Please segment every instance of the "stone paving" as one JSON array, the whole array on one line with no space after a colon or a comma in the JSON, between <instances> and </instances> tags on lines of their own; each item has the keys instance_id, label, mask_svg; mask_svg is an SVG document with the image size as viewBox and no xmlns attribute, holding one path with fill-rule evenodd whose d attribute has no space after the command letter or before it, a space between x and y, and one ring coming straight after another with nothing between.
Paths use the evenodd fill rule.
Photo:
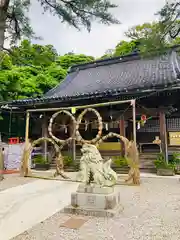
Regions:
<instances>
[{"instance_id":1,"label":"stone paving","mask_svg":"<svg viewBox=\"0 0 180 240\"><path fill-rule=\"evenodd\" d=\"M4 174L4 178L3 181L0 181L0 191L21 185L35 181L37 179L30 178L26 178L20 177L20 174L18 173L14 173L16 174Z\"/></svg>"},{"instance_id":2,"label":"stone paving","mask_svg":"<svg viewBox=\"0 0 180 240\"><path fill-rule=\"evenodd\" d=\"M60 181L46 180L35 180L35 181L22 185L10 188L0 192L0 240L8 240L20 234L35 225L45 220L51 216L58 212L62 209L68 204L70 204L70 198L72 192L76 191L78 183L64 182Z\"/></svg>"},{"instance_id":3,"label":"stone paving","mask_svg":"<svg viewBox=\"0 0 180 240\"><path fill-rule=\"evenodd\" d=\"M180 181L176 178L144 178L140 187L128 186L118 186L119 190L121 193L121 200L124 210L119 216L112 219L102 218L86 217L88 221L78 230L74 230L60 227L60 225L72 216L63 214L59 212L53 216L30 229L17 237L13 238L13 240L87 240L91 239L96 240L156 240L180 240Z\"/></svg>"}]
</instances>

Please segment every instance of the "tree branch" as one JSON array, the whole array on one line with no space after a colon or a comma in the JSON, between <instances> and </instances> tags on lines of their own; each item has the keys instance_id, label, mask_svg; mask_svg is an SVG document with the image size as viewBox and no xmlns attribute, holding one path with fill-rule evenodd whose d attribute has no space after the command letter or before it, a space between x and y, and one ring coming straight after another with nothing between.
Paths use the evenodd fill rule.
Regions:
<instances>
[{"instance_id":1,"label":"tree branch","mask_svg":"<svg viewBox=\"0 0 180 240\"><path fill-rule=\"evenodd\" d=\"M2 10L6 12L8 8L10 1L11 0L0 0L0 4L1 2L0 7L0 8L4 9Z\"/></svg>"}]
</instances>

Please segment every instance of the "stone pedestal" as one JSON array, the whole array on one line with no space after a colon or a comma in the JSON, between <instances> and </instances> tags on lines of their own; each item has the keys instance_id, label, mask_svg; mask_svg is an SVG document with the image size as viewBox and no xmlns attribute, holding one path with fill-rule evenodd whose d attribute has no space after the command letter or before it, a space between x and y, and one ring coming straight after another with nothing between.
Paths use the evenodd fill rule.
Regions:
<instances>
[{"instance_id":1,"label":"stone pedestal","mask_svg":"<svg viewBox=\"0 0 180 240\"><path fill-rule=\"evenodd\" d=\"M76 192L71 194L71 205L67 206L64 210L65 213L69 213L76 214L93 216L102 217L112 217L119 213L122 209L122 207L120 204L120 193L116 191L113 187L108 187L92 186L88 185L80 184Z\"/></svg>"}]
</instances>

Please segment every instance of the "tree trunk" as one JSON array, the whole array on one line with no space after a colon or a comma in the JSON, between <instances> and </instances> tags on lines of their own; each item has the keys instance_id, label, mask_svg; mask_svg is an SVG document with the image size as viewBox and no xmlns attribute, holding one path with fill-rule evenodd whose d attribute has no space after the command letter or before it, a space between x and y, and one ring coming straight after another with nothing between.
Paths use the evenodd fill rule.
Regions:
<instances>
[{"instance_id":1,"label":"tree trunk","mask_svg":"<svg viewBox=\"0 0 180 240\"><path fill-rule=\"evenodd\" d=\"M7 12L9 5L10 0L0 0L0 50L2 50L4 45L5 35L6 22Z\"/></svg>"}]
</instances>

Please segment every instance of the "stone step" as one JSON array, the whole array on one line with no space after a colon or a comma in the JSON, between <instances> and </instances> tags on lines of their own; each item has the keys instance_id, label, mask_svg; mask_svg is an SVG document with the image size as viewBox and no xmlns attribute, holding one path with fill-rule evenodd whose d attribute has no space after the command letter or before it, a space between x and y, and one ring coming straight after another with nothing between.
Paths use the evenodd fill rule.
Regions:
<instances>
[{"instance_id":1,"label":"stone step","mask_svg":"<svg viewBox=\"0 0 180 240\"><path fill-rule=\"evenodd\" d=\"M148 163L152 163L157 159L140 159L138 160L142 163L146 162L144 163L150 162Z\"/></svg>"},{"instance_id":2,"label":"stone step","mask_svg":"<svg viewBox=\"0 0 180 240\"><path fill-rule=\"evenodd\" d=\"M147 166L154 166L154 162L140 162L140 165Z\"/></svg>"},{"instance_id":3,"label":"stone step","mask_svg":"<svg viewBox=\"0 0 180 240\"><path fill-rule=\"evenodd\" d=\"M146 160L147 159L151 159L149 160L155 159L153 160L157 159L157 155L146 155L148 156L144 155L140 155L139 158L142 159Z\"/></svg>"},{"instance_id":4,"label":"stone step","mask_svg":"<svg viewBox=\"0 0 180 240\"><path fill-rule=\"evenodd\" d=\"M156 168L140 168L140 172L143 173L157 173L157 172Z\"/></svg>"}]
</instances>

